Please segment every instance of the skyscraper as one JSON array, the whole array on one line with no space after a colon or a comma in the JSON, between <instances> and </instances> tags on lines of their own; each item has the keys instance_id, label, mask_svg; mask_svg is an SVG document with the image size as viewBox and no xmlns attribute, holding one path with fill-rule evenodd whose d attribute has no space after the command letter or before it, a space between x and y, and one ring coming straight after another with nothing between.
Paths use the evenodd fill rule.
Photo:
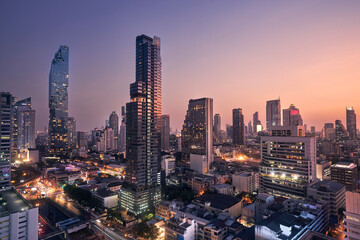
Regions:
<instances>
[{"instance_id":1,"label":"skyscraper","mask_svg":"<svg viewBox=\"0 0 360 240\"><path fill-rule=\"evenodd\" d=\"M288 109L283 109L283 126L301 126L303 125L303 121L298 108L295 107L292 103ZM306 133L306 129L305 127L305 131Z\"/></svg>"},{"instance_id":2,"label":"skyscraper","mask_svg":"<svg viewBox=\"0 0 360 240\"><path fill-rule=\"evenodd\" d=\"M68 94L69 64L69 47L62 45L56 53L52 61L51 66L49 77L49 145L49 149L51 153L56 154L60 154L64 151L68 151Z\"/></svg>"},{"instance_id":3,"label":"skyscraper","mask_svg":"<svg viewBox=\"0 0 360 240\"><path fill-rule=\"evenodd\" d=\"M213 160L213 99L209 98L202 98L198 99L190 99L187 112L185 118L181 135L182 151L185 153L190 154L190 163L193 158L193 166L198 169L193 169L202 172L206 172L209 170ZM198 165L199 161L203 161L204 162Z\"/></svg>"},{"instance_id":4,"label":"skyscraper","mask_svg":"<svg viewBox=\"0 0 360 240\"><path fill-rule=\"evenodd\" d=\"M347 130L349 134L350 139L355 139L356 137L356 130L357 132L356 125L356 118L355 109L354 111L353 107L347 107L346 110L346 118Z\"/></svg>"},{"instance_id":5,"label":"skyscraper","mask_svg":"<svg viewBox=\"0 0 360 240\"><path fill-rule=\"evenodd\" d=\"M114 132L114 150L116 150L118 149L118 145L119 127L119 118L115 111L114 111L110 114L109 121L109 126Z\"/></svg>"},{"instance_id":6,"label":"skyscraper","mask_svg":"<svg viewBox=\"0 0 360 240\"><path fill-rule=\"evenodd\" d=\"M156 37L152 38L145 35L141 35L136 37L136 81L130 85L130 101L126 106L126 155L127 159L126 176L126 181L129 187L123 187L121 193L121 206L136 214L147 211L155 206L161 199L161 188L159 184L161 165L160 149L161 145L160 139L161 135L161 109L162 105L161 88L161 69L160 46L160 38Z\"/></svg>"},{"instance_id":7,"label":"skyscraper","mask_svg":"<svg viewBox=\"0 0 360 240\"><path fill-rule=\"evenodd\" d=\"M236 108L238 109L233 109L233 144L236 145L243 145L244 143L244 119L241 108Z\"/></svg>"},{"instance_id":8,"label":"skyscraper","mask_svg":"<svg viewBox=\"0 0 360 240\"><path fill-rule=\"evenodd\" d=\"M345 140L349 138L349 134L347 130L345 129L344 125L343 125L341 120L336 120L335 123L335 139L336 141L340 141Z\"/></svg>"},{"instance_id":9,"label":"skyscraper","mask_svg":"<svg viewBox=\"0 0 360 240\"><path fill-rule=\"evenodd\" d=\"M216 142L219 142L221 137L221 118L220 114L215 114L214 117L214 127L213 131L214 137Z\"/></svg>"},{"instance_id":10,"label":"skyscraper","mask_svg":"<svg viewBox=\"0 0 360 240\"><path fill-rule=\"evenodd\" d=\"M306 195L306 185L316 180L316 141L315 137L305 137L304 126L290 126L292 127L277 126L272 131L272 136L261 137L260 143L261 151L261 162L259 167L260 175L260 192L278 196L304 199Z\"/></svg>"},{"instance_id":11,"label":"skyscraper","mask_svg":"<svg viewBox=\"0 0 360 240\"><path fill-rule=\"evenodd\" d=\"M324 125L323 132L322 136L324 139L331 140L335 139L335 132L334 123L325 123Z\"/></svg>"},{"instance_id":12,"label":"skyscraper","mask_svg":"<svg viewBox=\"0 0 360 240\"><path fill-rule=\"evenodd\" d=\"M162 115L161 118L161 150L164 151L169 151L170 149L170 116L168 115Z\"/></svg>"},{"instance_id":13,"label":"skyscraper","mask_svg":"<svg viewBox=\"0 0 360 240\"><path fill-rule=\"evenodd\" d=\"M273 100L267 101L266 110L266 127L268 131L270 130L271 126L280 126L281 124L281 110L280 99L276 99L278 100Z\"/></svg>"},{"instance_id":14,"label":"skyscraper","mask_svg":"<svg viewBox=\"0 0 360 240\"><path fill-rule=\"evenodd\" d=\"M36 147L35 142L35 110L32 109L31 98L26 98L15 103L13 109L14 116L13 133L13 144L15 144L16 151L23 150Z\"/></svg>"},{"instance_id":15,"label":"skyscraper","mask_svg":"<svg viewBox=\"0 0 360 240\"><path fill-rule=\"evenodd\" d=\"M122 152L124 152L126 148L126 111L125 106L122 106L121 116L121 120L120 131L118 142L119 142L119 150Z\"/></svg>"},{"instance_id":16,"label":"skyscraper","mask_svg":"<svg viewBox=\"0 0 360 240\"><path fill-rule=\"evenodd\" d=\"M11 169L10 165L11 159L10 148L11 150L11 144L12 122L11 112L13 107L13 98L11 94L7 92L1 92L0 95L1 99L0 106L0 120L1 124L0 129L0 190L10 186L10 173Z\"/></svg>"},{"instance_id":17,"label":"skyscraper","mask_svg":"<svg viewBox=\"0 0 360 240\"><path fill-rule=\"evenodd\" d=\"M68 127L68 145L70 149L75 149L76 147L76 121L74 117L68 117L68 124L67 129Z\"/></svg>"}]
</instances>

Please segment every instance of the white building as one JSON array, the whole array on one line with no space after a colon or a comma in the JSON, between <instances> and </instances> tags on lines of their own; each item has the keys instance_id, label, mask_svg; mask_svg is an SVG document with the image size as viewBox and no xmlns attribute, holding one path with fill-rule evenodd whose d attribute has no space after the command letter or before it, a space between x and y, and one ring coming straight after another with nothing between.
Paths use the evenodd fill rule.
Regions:
<instances>
[{"instance_id":1,"label":"white building","mask_svg":"<svg viewBox=\"0 0 360 240\"><path fill-rule=\"evenodd\" d=\"M316 163L316 176L319 180L330 179L332 178L330 176L331 172L331 162L325 161L321 161Z\"/></svg>"},{"instance_id":2,"label":"white building","mask_svg":"<svg viewBox=\"0 0 360 240\"><path fill-rule=\"evenodd\" d=\"M5 190L0 192L0 203L1 201L0 210L0 239L11 239L38 240L38 208L34 208L29 205L15 190L11 189L9 190Z\"/></svg>"},{"instance_id":3,"label":"white building","mask_svg":"<svg viewBox=\"0 0 360 240\"><path fill-rule=\"evenodd\" d=\"M239 173L232 175L232 185L236 188L237 192L241 193L242 192L248 192L250 193L258 190L259 188L259 173L257 172L241 172L243 173Z\"/></svg>"},{"instance_id":4,"label":"white building","mask_svg":"<svg viewBox=\"0 0 360 240\"><path fill-rule=\"evenodd\" d=\"M206 173L208 170L208 161L206 155L194 154L190 154L190 169L194 170L202 174Z\"/></svg>"},{"instance_id":5,"label":"white building","mask_svg":"<svg viewBox=\"0 0 360 240\"><path fill-rule=\"evenodd\" d=\"M101 189L95 192L94 193L94 197L98 199L99 199L100 203L101 203L102 207L106 208L110 208L117 207L119 203L119 198L118 194L109 190L105 189Z\"/></svg>"},{"instance_id":6,"label":"white building","mask_svg":"<svg viewBox=\"0 0 360 240\"><path fill-rule=\"evenodd\" d=\"M345 214L346 218L344 219L345 223L344 225L346 230L345 232L346 236L345 235L345 240L359 240L360 238L360 193L346 191L346 209Z\"/></svg>"},{"instance_id":7,"label":"white building","mask_svg":"<svg viewBox=\"0 0 360 240\"><path fill-rule=\"evenodd\" d=\"M169 174L175 173L175 157L171 155L166 155L162 157L161 167L165 170L166 176L171 175Z\"/></svg>"},{"instance_id":8,"label":"white building","mask_svg":"<svg viewBox=\"0 0 360 240\"><path fill-rule=\"evenodd\" d=\"M211 189L217 193L228 195L233 195L234 191L233 190L233 186L229 184L223 183L218 183L220 184L216 184L212 186L211 185Z\"/></svg>"}]
</instances>

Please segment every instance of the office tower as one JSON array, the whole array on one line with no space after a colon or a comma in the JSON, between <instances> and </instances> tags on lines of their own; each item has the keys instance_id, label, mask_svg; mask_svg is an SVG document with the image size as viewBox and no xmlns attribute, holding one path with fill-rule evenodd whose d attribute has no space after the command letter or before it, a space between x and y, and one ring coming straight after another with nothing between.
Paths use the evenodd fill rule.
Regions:
<instances>
[{"instance_id":1,"label":"office tower","mask_svg":"<svg viewBox=\"0 0 360 240\"><path fill-rule=\"evenodd\" d=\"M67 125L68 133L68 145L70 149L75 149L76 147L76 121L74 117L68 117L68 127Z\"/></svg>"},{"instance_id":2,"label":"office tower","mask_svg":"<svg viewBox=\"0 0 360 240\"><path fill-rule=\"evenodd\" d=\"M288 109L283 109L283 126L301 126L303 125L303 121L298 108L296 108L292 103ZM306 133L306 129L305 127L305 131Z\"/></svg>"},{"instance_id":3,"label":"office tower","mask_svg":"<svg viewBox=\"0 0 360 240\"><path fill-rule=\"evenodd\" d=\"M164 151L169 151L170 149L170 116L168 115L162 115L161 118L161 150Z\"/></svg>"},{"instance_id":4,"label":"office tower","mask_svg":"<svg viewBox=\"0 0 360 240\"><path fill-rule=\"evenodd\" d=\"M226 132L227 138L232 140L233 134L233 126L228 124L226 124Z\"/></svg>"},{"instance_id":5,"label":"office tower","mask_svg":"<svg viewBox=\"0 0 360 240\"><path fill-rule=\"evenodd\" d=\"M109 126L114 132L114 150L116 150L118 149L118 145L119 127L119 118L115 111L114 111L110 114L109 121Z\"/></svg>"},{"instance_id":6,"label":"office tower","mask_svg":"<svg viewBox=\"0 0 360 240\"><path fill-rule=\"evenodd\" d=\"M334 124L332 123L325 123L324 126L323 131L323 135L322 137L327 140L331 140L335 139L335 131Z\"/></svg>"},{"instance_id":7,"label":"office tower","mask_svg":"<svg viewBox=\"0 0 360 240\"><path fill-rule=\"evenodd\" d=\"M213 132L214 138L216 142L220 142L221 140L221 118L220 114L215 114L214 117L214 127Z\"/></svg>"},{"instance_id":8,"label":"office tower","mask_svg":"<svg viewBox=\"0 0 360 240\"><path fill-rule=\"evenodd\" d=\"M341 183L345 185L347 191L356 191L358 188L358 176L357 165L349 161L341 161L331 166L331 180Z\"/></svg>"},{"instance_id":9,"label":"office tower","mask_svg":"<svg viewBox=\"0 0 360 240\"><path fill-rule=\"evenodd\" d=\"M316 139L313 137L304 137L305 135L303 126L299 126L287 127L279 126L272 130L272 136L261 137L260 145L261 149L261 162L259 167L260 173L260 192L267 193L276 196L280 196L294 198L305 198L306 190L306 185L312 182L316 179Z\"/></svg>"},{"instance_id":10,"label":"office tower","mask_svg":"<svg viewBox=\"0 0 360 240\"><path fill-rule=\"evenodd\" d=\"M314 135L316 134L315 126L311 126L311 134Z\"/></svg>"},{"instance_id":11,"label":"office tower","mask_svg":"<svg viewBox=\"0 0 360 240\"><path fill-rule=\"evenodd\" d=\"M207 172L209 170L213 160L213 99L209 98L201 98L199 99L190 99L188 107L187 114L186 114L181 135L182 151L185 153L190 154L190 167L193 169L203 173ZM201 168L194 169L195 166L201 166Z\"/></svg>"},{"instance_id":12,"label":"office tower","mask_svg":"<svg viewBox=\"0 0 360 240\"><path fill-rule=\"evenodd\" d=\"M356 240L360 239L360 230L359 232L360 226L360 193L356 192L346 191L345 195L346 203L346 211L344 212L345 216L344 223L345 229L344 234L345 232L345 240Z\"/></svg>"},{"instance_id":13,"label":"office tower","mask_svg":"<svg viewBox=\"0 0 360 240\"><path fill-rule=\"evenodd\" d=\"M61 154L69 149L68 142L68 94L69 64L69 48L62 45L56 53L52 61L51 66L49 77L49 145L49 149L50 153L56 154Z\"/></svg>"},{"instance_id":14,"label":"office tower","mask_svg":"<svg viewBox=\"0 0 360 240\"><path fill-rule=\"evenodd\" d=\"M252 135L253 131L252 133L253 128L250 120L248 123L248 135Z\"/></svg>"},{"instance_id":15,"label":"office tower","mask_svg":"<svg viewBox=\"0 0 360 240\"><path fill-rule=\"evenodd\" d=\"M33 207L18 193L13 189L6 190L0 191L1 206L0 209L0 218L1 224L0 233L1 239L9 239L38 240L38 207Z\"/></svg>"},{"instance_id":16,"label":"office tower","mask_svg":"<svg viewBox=\"0 0 360 240\"><path fill-rule=\"evenodd\" d=\"M233 109L233 144L236 145L243 145L244 143L244 119L241 108L236 108L238 109Z\"/></svg>"},{"instance_id":17,"label":"office tower","mask_svg":"<svg viewBox=\"0 0 360 240\"><path fill-rule=\"evenodd\" d=\"M355 109L354 111L353 107L347 107L346 110L346 120L347 130L349 134L350 139L356 139L356 118Z\"/></svg>"},{"instance_id":18,"label":"office tower","mask_svg":"<svg viewBox=\"0 0 360 240\"><path fill-rule=\"evenodd\" d=\"M161 159L160 152L161 144L160 140L161 136L161 107L162 103L161 90L161 69L160 46L160 38L156 37L152 38L145 35L141 35L136 37L136 81L130 85L130 94L131 100L126 106L126 153L127 163L125 180L130 187L123 187L121 191L121 206L133 213L138 214L145 212L152 208L161 201L161 190L160 183Z\"/></svg>"},{"instance_id":19,"label":"office tower","mask_svg":"<svg viewBox=\"0 0 360 240\"><path fill-rule=\"evenodd\" d=\"M27 98L16 102L13 106L13 112L14 116L13 123L13 142L16 154L16 156L20 150L26 150L30 148L36 148L35 141L35 110L32 109L31 98Z\"/></svg>"},{"instance_id":20,"label":"office tower","mask_svg":"<svg viewBox=\"0 0 360 240\"><path fill-rule=\"evenodd\" d=\"M0 129L0 190L10 186L10 175L11 169L10 165L11 161L11 152L10 154L11 146L12 120L11 114L13 106L13 98L11 94L7 92L0 92L1 99L0 106L0 120L1 124Z\"/></svg>"},{"instance_id":21,"label":"office tower","mask_svg":"<svg viewBox=\"0 0 360 240\"><path fill-rule=\"evenodd\" d=\"M345 128L341 121L342 120L336 120L335 123L335 140L338 141L345 140L349 138L349 134L347 130Z\"/></svg>"},{"instance_id":22,"label":"office tower","mask_svg":"<svg viewBox=\"0 0 360 240\"><path fill-rule=\"evenodd\" d=\"M254 134L257 133L257 125L261 124L260 120L259 122L259 117L258 112L255 112L253 115L253 132Z\"/></svg>"},{"instance_id":23,"label":"office tower","mask_svg":"<svg viewBox=\"0 0 360 240\"><path fill-rule=\"evenodd\" d=\"M268 131L269 131L272 126L280 126L281 124L281 110L280 99L276 99L278 100L273 100L267 101L266 108L266 127Z\"/></svg>"},{"instance_id":24,"label":"office tower","mask_svg":"<svg viewBox=\"0 0 360 240\"><path fill-rule=\"evenodd\" d=\"M79 149L88 147L87 146L87 140L85 132L79 131L77 133L77 139L76 137L77 143L77 148Z\"/></svg>"},{"instance_id":25,"label":"office tower","mask_svg":"<svg viewBox=\"0 0 360 240\"><path fill-rule=\"evenodd\" d=\"M120 133L119 136L119 150L122 152L124 152L126 148L126 111L125 106L122 106L121 117Z\"/></svg>"},{"instance_id":26,"label":"office tower","mask_svg":"<svg viewBox=\"0 0 360 240\"><path fill-rule=\"evenodd\" d=\"M105 147L105 151L114 151L115 149L115 131L111 128L106 128L104 131Z\"/></svg>"}]
</instances>

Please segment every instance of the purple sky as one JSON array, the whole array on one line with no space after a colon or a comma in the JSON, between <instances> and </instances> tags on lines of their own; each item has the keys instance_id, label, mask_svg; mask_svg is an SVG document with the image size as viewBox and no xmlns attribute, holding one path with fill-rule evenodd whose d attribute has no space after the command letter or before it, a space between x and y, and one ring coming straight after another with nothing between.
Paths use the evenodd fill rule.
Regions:
<instances>
[{"instance_id":1,"label":"purple sky","mask_svg":"<svg viewBox=\"0 0 360 240\"><path fill-rule=\"evenodd\" d=\"M0 1L0 91L9 91L19 98L32 97L37 120L37 128L41 129L48 125L48 77L51 59L61 44L67 44L70 48L69 115L76 117L78 130L87 130L102 126L114 109L119 115L121 106L129 100L129 85L135 80L135 36L142 34L160 36L163 67L163 114L170 114L172 128L181 128L189 98L214 97L214 113L221 113L224 129L226 123L231 123L231 108L243 108L246 123L251 119L254 112L259 111L261 121L265 124L265 101L281 97L282 108L286 108L292 103L299 108L305 123L317 126L318 131L324 122L333 122L337 119L345 120L345 106L352 106L360 114L359 88L360 84L360 1L166 1L16 1Z\"/></svg>"}]
</instances>

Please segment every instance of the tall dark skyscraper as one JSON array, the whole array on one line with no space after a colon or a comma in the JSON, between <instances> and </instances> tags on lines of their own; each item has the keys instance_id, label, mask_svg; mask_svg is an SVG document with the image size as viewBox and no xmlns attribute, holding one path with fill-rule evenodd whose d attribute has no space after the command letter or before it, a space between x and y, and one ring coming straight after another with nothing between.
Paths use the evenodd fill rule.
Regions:
<instances>
[{"instance_id":1,"label":"tall dark skyscraper","mask_svg":"<svg viewBox=\"0 0 360 240\"><path fill-rule=\"evenodd\" d=\"M302 126L303 124L303 120L300 114L300 113L299 109L295 107L292 103L288 109L283 109L283 126Z\"/></svg>"},{"instance_id":2,"label":"tall dark skyscraper","mask_svg":"<svg viewBox=\"0 0 360 240\"><path fill-rule=\"evenodd\" d=\"M161 199L161 188L159 184L161 163L160 150L161 144L160 140L161 134L161 109L162 105L161 76L160 38L156 37L152 38L145 35L141 35L136 38L136 81L130 85L130 101L126 106L126 156L127 160L126 177L127 187L123 187L121 193L121 206L136 214L141 213L153 208Z\"/></svg>"},{"instance_id":3,"label":"tall dark skyscraper","mask_svg":"<svg viewBox=\"0 0 360 240\"><path fill-rule=\"evenodd\" d=\"M7 92L0 92L0 120L1 124L0 131L0 190L10 186L10 179L11 165L10 167L11 159L11 146L12 122L12 118L13 98L11 94Z\"/></svg>"},{"instance_id":4,"label":"tall dark skyscraper","mask_svg":"<svg viewBox=\"0 0 360 240\"><path fill-rule=\"evenodd\" d=\"M126 110L125 106L122 106L121 111L121 120L120 131L118 139L119 145L119 151L124 152L126 148Z\"/></svg>"},{"instance_id":5,"label":"tall dark skyscraper","mask_svg":"<svg viewBox=\"0 0 360 240\"><path fill-rule=\"evenodd\" d=\"M169 151L170 149L170 116L168 115L162 115L161 118L161 150L164 151Z\"/></svg>"},{"instance_id":6,"label":"tall dark skyscraper","mask_svg":"<svg viewBox=\"0 0 360 240\"><path fill-rule=\"evenodd\" d=\"M351 139L355 139L356 137L356 130L357 132L356 125L356 118L355 109L354 111L353 107L347 107L346 110L346 120L347 130Z\"/></svg>"},{"instance_id":7,"label":"tall dark skyscraper","mask_svg":"<svg viewBox=\"0 0 360 240\"><path fill-rule=\"evenodd\" d=\"M267 101L266 108L266 127L268 131L270 130L271 126L281 126L281 110L280 99L276 99L278 100L273 100Z\"/></svg>"},{"instance_id":8,"label":"tall dark skyscraper","mask_svg":"<svg viewBox=\"0 0 360 240\"><path fill-rule=\"evenodd\" d=\"M56 53L52 61L51 66L49 77L49 142L49 149L51 153L56 154L60 154L64 151L66 151L69 149L68 140L68 94L69 64L69 48L62 45Z\"/></svg>"},{"instance_id":9,"label":"tall dark skyscraper","mask_svg":"<svg viewBox=\"0 0 360 240\"><path fill-rule=\"evenodd\" d=\"M76 147L76 136L77 138L76 131L76 121L74 117L68 117L68 145L70 149L75 149Z\"/></svg>"},{"instance_id":10,"label":"tall dark skyscraper","mask_svg":"<svg viewBox=\"0 0 360 240\"><path fill-rule=\"evenodd\" d=\"M243 145L244 143L244 117L242 113L242 109L240 108L236 108L238 109L233 109L233 144L236 145Z\"/></svg>"},{"instance_id":11,"label":"tall dark skyscraper","mask_svg":"<svg viewBox=\"0 0 360 240\"><path fill-rule=\"evenodd\" d=\"M349 134L347 130L345 129L344 125L343 125L341 120L336 120L335 123L335 139L336 141L340 141L345 140L349 138Z\"/></svg>"},{"instance_id":12,"label":"tall dark skyscraper","mask_svg":"<svg viewBox=\"0 0 360 240\"><path fill-rule=\"evenodd\" d=\"M116 151L118 149L118 145L119 129L119 118L115 111L114 111L110 114L109 121L109 126L114 132L114 147Z\"/></svg>"},{"instance_id":13,"label":"tall dark skyscraper","mask_svg":"<svg viewBox=\"0 0 360 240\"><path fill-rule=\"evenodd\" d=\"M214 117L214 126L213 131L214 137L217 142L219 142L221 137L221 118L220 114L215 114Z\"/></svg>"},{"instance_id":14,"label":"tall dark skyscraper","mask_svg":"<svg viewBox=\"0 0 360 240\"><path fill-rule=\"evenodd\" d=\"M193 169L202 172L207 172L209 169L213 160L213 99L209 98L202 98L198 99L191 99L189 102L187 113L185 117L183 128L181 134L182 151L185 153L190 154L190 162L194 159L193 163L203 161L203 164L199 164L197 169Z\"/></svg>"}]
</instances>

